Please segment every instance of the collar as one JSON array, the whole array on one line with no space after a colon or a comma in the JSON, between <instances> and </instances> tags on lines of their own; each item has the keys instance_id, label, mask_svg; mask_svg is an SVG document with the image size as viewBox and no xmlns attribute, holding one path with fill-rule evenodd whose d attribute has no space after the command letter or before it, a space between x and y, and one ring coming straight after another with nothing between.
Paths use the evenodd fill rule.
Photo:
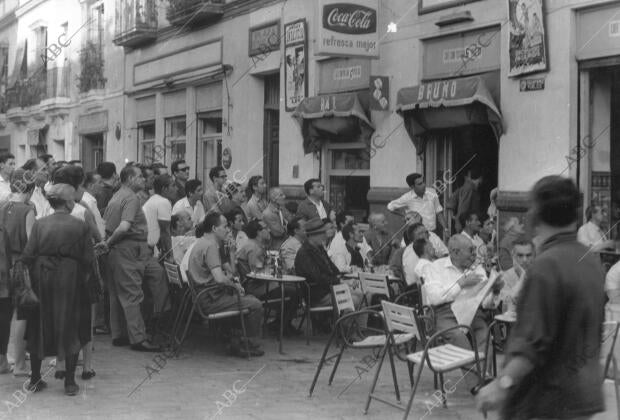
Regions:
<instances>
[{"instance_id":1,"label":"collar","mask_svg":"<svg viewBox=\"0 0 620 420\"><path fill-rule=\"evenodd\" d=\"M545 240L540 246L540 251L542 252L554 246L561 244L561 243L574 242L576 241L576 233L571 231L572 232L562 232L551 236Z\"/></svg>"},{"instance_id":2,"label":"collar","mask_svg":"<svg viewBox=\"0 0 620 420\"><path fill-rule=\"evenodd\" d=\"M441 262L442 266L445 268L450 268L456 270L461 273L462 273L465 271L460 269L453 264L450 256L446 256L448 257L444 257L444 261Z\"/></svg>"},{"instance_id":3,"label":"collar","mask_svg":"<svg viewBox=\"0 0 620 420\"><path fill-rule=\"evenodd\" d=\"M321 206L323 202L320 198L317 203L314 199L311 196L307 196L308 200L317 207Z\"/></svg>"},{"instance_id":4,"label":"collar","mask_svg":"<svg viewBox=\"0 0 620 420\"><path fill-rule=\"evenodd\" d=\"M410 189L410 192L413 198L424 199L428 193L428 189L425 189L422 196L420 196L412 189Z\"/></svg>"}]
</instances>

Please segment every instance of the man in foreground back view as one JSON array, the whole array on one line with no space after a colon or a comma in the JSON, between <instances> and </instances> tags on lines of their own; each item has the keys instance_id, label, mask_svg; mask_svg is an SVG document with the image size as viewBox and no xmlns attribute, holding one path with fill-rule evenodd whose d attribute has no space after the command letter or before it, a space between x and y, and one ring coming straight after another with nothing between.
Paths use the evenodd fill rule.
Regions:
<instances>
[{"instance_id":1,"label":"man in foreground back view","mask_svg":"<svg viewBox=\"0 0 620 420\"><path fill-rule=\"evenodd\" d=\"M510 336L503 369L497 379L480 391L477 400L478 409L482 411L501 409L503 419L535 419L539 418L586 419L604 409L601 368L599 364L601 332L604 319L604 272L597 255L576 240L576 227L579 193L572 180L558 176L547 176L538 181L531 192L532 207L529 212L531 224L541 245L536 259L528 270L517 305L517 320Z\"/></svg>"}]
</instances>

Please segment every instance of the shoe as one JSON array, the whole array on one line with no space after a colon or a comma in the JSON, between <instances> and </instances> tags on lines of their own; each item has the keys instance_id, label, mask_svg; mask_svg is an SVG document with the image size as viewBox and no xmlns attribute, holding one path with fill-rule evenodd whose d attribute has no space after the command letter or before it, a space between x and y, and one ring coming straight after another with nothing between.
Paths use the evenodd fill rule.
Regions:
<instances>
[{"instance_id":1,"label":"shoe","mask_svg":"<svg viewBox=\"0 0 620 420\"><path fill-rule=\"evenodd\" d=\"M70 396L74 396L78 394L79 392L79 386L76 384L67 384L69 385L65 385L65 395Z\"/></svg>"},{"instance_id":2,"label":"shoe","mask_svg":"<svg viewBox=\"0 0 620 420\"><path fill-rule=\"evenodd\" d=\"M54 375L55 379L64 379L65 377L65 371L63 370L57 370Z\"/></svg>"},{"instance_id":3,"label":"shoe","mask_svg":"<svg viewBox=\"0 0 620 420\"><path fill-rule=\"evenodd\" d=\"M486 378L480 382L478 385L474 386L470 391L473 396L476 396L481 389L490 383L495 379L493 378Z\"/></svg>"},{"instance_id":4,"label":"shoe","mask_svg":"<svg viewBox=\"0 0 620 420\"><path fill-rule=\"evenodd\" d=\"M130 344L129 339L125 337L119 337L121 338L116 338L112 340L113 347L114 346L118 347L129 346Z\"/></svg>"},{"instance_id":5,"label":"shoe","mask_svg":"<svg viewBox=\"0 0 620 420\"><path fill-rule=\"evenodd\" d=\"M27 386L27 390L31 392L39 392L46 388L47 387L47 383L40 379L41 380L36 381L33 384L32 379Z\"/></svg>"},{"instance_id":6,"label":"shoe","mask_svg":"<svg viewBox=\"0 0 620 420\"><path fill-rule=\"evenodd\" d=\"M146 352L161 352L161 348L158 346L156 346L146 340L139 343L131 345L131 349L135 351Z\"/></svg>"},{"instance_id":7,"label":"shoe","mask_svg":"<svg viewBox=\"0 0 620 420\"><path fill-rule=\"evenodd\" d=\"M83 371L81 376L83 380L89 380L94 377L96 376L96 375L95 371L91 369L90 371Z\"/></svg>"}]
</instances>

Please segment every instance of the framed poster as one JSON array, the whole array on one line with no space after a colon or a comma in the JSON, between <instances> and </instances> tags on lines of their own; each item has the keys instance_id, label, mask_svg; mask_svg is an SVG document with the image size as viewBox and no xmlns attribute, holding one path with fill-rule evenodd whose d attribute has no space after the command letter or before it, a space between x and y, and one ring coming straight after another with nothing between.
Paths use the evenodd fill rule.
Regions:
<instances>
[{"instance_id":1,"label":"framed poster","mask_svg":"<svg viewBox=\"0 0 620 420\"><path fill-rule=\"evenodd\" d=\"M305 19L300 19L284 25L285 43L285 97L286 101L285 106L286 111L293 111L307 95L307 61L306 57L307 51L307 27Z\"/></svg>"},{"instance_id":2,"label":"framed poster","mask_svg":"<svg viewBox=\"0 0 620 420\"><path fill-rule=\"evenodd\" d=\"M548 68L548 62L543 10L543 0L508 0L510 32L509 41L509 77L514 77L535 72L546 71Z\"/></svg>"},{"instance_id":3,"label":"framed poster","mask_svg":"<svg viewBox=\"0 0 620 420\"><path fill-rule=\"evenodd\" d=\"M418 0L418 14L420 15L444 9L463 5L467 3L473 2L479 0Z\"/></svg>"}]
</instances>

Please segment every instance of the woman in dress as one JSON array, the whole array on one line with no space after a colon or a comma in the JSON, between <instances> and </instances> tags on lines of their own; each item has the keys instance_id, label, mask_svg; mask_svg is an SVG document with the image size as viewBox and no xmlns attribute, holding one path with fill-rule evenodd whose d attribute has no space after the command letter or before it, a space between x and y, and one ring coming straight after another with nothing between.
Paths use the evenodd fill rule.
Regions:
<instances>
[{"instance_id":1,"label":"woman in dress","mask_svg":"<svg viewBox=\"0 0 620 420\"><path fill-rule=\"evenodd\" d=\"M0 208L0 221L7 230L11 255L13 263L20 257L26 244L35 220L35 209L29 202L36 184L28 179L27 171L22 168L18 168L12 173L10 181L11 193L10 201ZM11 321L14 315L13 298L7 282L0 278L0 374L10 372L8 361L6 357L10 333ZM24 339L26 320L15 319L13 335L13 346L15 350L15 363L13 369L14 376L28 376L25 354L25 343Z\"/></svg>"},{"instance_id":2,"label":"woman in dress","mask_svg":"<svg viewBox=\"0 0 620 420\"><path fill-rule=\"evenodd\" d=\"M75 188L67 184L54 184L49 190L47 197L55 213L36 221L34 225L21 259L30 269L32 287L40 302L39 308L29 313L26 334L27 348L30 353L31 363L31 379L27 389L35 393L46 387L46 383L41 380L41 361L48 356L55 356L66 362L65 387L65 395L75 395L80 391L75 381L75 372L79 351L90 339L90 306L87 295L86 282L94 256L90 230L86 224L70 215L74 205Z\"/></svg>"}]
</instances>

